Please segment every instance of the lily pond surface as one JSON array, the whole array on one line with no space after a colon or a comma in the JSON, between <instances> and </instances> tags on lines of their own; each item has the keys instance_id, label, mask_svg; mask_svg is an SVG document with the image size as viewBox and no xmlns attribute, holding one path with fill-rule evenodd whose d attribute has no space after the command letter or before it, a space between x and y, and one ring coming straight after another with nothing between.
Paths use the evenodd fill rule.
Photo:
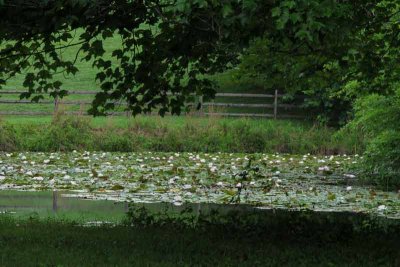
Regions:
<instances>
[{"instance_id":1,"label":"lily pond surface","mask_svg":"<svg viewBox=\"0 0 400 267\"><path fill-rule=\"evenodd\" d=\"M270 154L239 154L217 153L213 154L195 153L164 153L156 152L124 153L74 152L68 153L0 153L0 187L3 191L0 195L0 207L9 209L8 202L16 203L15 197L23 198L18 191L40 191L48 200L46 212L50 212L55 208L73 206L76 198L84 198L86 202L99 204L87 204L87 209L94 209L89 205L100 205L108 213L116 211L116 217L122 216L127 207L123 202L140 203L155 203L166 202L178 206L188 203L201 203L224 204L238 203L254 206L261 209L309 210L327 212L350 212L376 215L394 219L400 219L400 194L393 191L389 192L380 190L372 186L360 184L354 172L361 157L344 155L328 156ZM54 192L69 192L63 196L54 208ZM249 170L245 176L239 176L244 170ZM103 200L99 202L86 200Z\"/></svg>"}]
</instances>

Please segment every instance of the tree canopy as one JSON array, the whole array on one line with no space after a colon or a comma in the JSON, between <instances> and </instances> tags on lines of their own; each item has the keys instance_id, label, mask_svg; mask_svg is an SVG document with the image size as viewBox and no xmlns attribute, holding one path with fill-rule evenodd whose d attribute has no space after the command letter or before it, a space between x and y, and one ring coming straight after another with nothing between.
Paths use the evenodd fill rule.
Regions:
<instances>
[{"instance_id":1,"label":"tree canopy","mask_svg":"<svg viewBox=\"0 0 400 267\"><path fill-rule=\"evenodd\" d=\"M208 77L213 74L239 65L239 73L262 79L266 86L309 96L310 105L337 113L335 119L342 115L341 110L347 110L352 100L358 96L372 92L387 94L394 91L393 84L398 80L400 69L400 4L393 0L366 0L345 1L335 0L226 0L222 1L206 0L34 0L1 0L0 5L0 83L5 84L10 77L23 73L27 90L21 97L39 101L45 93L62 97L68 93L53 76L61 72L72 76L79 71L75 65L76 60L91 61L98 72L95 78L101 83L101 91L96 95L90 112L95 115L104 114L113 109L118 101L127 101L129 110L134 114L157 109L162 116L167 112L179 114L188 97L193 93L213 98L215 86ZM103 58L104 52L103 41L117 34L121 40L121 47L112 51L112 57L117 64ZM67 60L62 57L62 50L70 46L79 47L75 60Z\"/></svg>"}]
</instances>

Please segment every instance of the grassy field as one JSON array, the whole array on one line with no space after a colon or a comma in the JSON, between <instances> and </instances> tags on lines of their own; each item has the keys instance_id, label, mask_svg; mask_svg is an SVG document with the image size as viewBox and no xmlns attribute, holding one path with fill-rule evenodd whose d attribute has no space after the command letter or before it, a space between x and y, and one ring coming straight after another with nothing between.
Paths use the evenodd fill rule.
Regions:
<instances>
[{"instance_id":1,"label":"grassy field","mask_svg":"<svg viewBox=\"0 0 400 267\"><path fill-rule=\"evenodd\" d=\"M78 59L76 66L80 71L74 76L68 75L62 73L55 75L55 78L63 82L62 89L71 90L92 90L96 91L100 90L99 82L94 79L98 70L92 67L92 62L83 61ZM211 77L219 86L218 92L223 93L274 93L272 92L266 92L262 86L252 81L240 81L236 77L235 70L231 70ZM49 104L26 104L22 105L0 104L0 111L12 111L25 112L30 111L53 112L53 105ZM231 103L271 104L274 99L254 98L245 98L217 97L214 102ZM114 65L119 64L111 56L112 51L120 47L120 39L117 35L104 41L104 47L105 51L104 60L111 59ZM272 113L272 108L254 108L231 107L223 109L225 112L248 113ZM12 79L8 80L7 85L2 89L15 90L22 90L25 72ZM79 47L73 46L65 49L62 53L62 57L68 60L74 59ZM90 101L93 96L89 95L71 95L64 98L65 101L83 100ZM88 107L76 105L69 105L64 108L71 111L77 111L81 109L86 110ZM19 99L19 95L2 95L1 100L15 100ZM282 114L287 114L291 111L281 109ZM80 33L79 31L75 35L77 39ZM47 100L51 100L49 97Z\"/></svg>"}]
</instances>

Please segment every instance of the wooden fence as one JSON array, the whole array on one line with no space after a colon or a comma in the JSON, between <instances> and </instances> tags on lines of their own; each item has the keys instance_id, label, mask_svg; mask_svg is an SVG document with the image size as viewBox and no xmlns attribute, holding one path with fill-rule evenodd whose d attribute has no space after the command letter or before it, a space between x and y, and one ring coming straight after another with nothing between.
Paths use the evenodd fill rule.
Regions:
<instances>
[{"instance_id":1,"label":"wooden fence","mask_svg":"<svg viewBox=\"0 0 400 267\"><path fill-rule=\"evenodd\" d=\"M201 110L195 114L237 117L246 117L279 118L304 118L304 115L279 113L281 109L287 110L300 109L299 105L280 103L279 99L285 96L280 94L279 94L277 89L274 94L259 94L237 93L217 93L216 98L220 97L229 98L246 98L269 99L269 103L245 103L207 102L203 102L202 97L198 97L198 101L201 105ZM2 96L0 99L0 105L17 105L44 104L53 105L52 111L24 111L0 110L0 115L23 115L28 116L33 115L52 115L59 110L59 104L66 105L91 105L91 100L65 100L59 101L59 99L50 100L46 100L35 102L28 100L5 99ZM219 108L223 109L230 108L259 108L268 109L270 112L262 113L258 113L228 112L212 111ZM68 96L79 95L95 95L97 91L78 91L72 90L68 92ZM10 90L0 90L0 95L14 95L22 93L24 91ZM127 112L113 112L109 115L117 116L122 115L127 115ZM67 111L66 114L82 114L82 111ZM87 115L85 111L83 115Z\"/></svg>"}]
</instances>

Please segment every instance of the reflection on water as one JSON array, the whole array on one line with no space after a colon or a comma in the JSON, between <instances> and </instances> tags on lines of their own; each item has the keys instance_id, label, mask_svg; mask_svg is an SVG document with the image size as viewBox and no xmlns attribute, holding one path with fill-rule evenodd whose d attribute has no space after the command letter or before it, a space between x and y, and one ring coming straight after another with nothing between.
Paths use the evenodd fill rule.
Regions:
<instances>
[{"instance_id":1,"label":"reflection on water","mask_svg":"<svg viewBox=\"0 0 400 267\"><path fill-rule=\"evenodd\" d=\"M126 214L130 206L127 202L116 202L109 200L99 200L87 199L83 196L77 197L80 193L76 191L11 191L0 191L0 216L10 216L20 218L27 218L31 217L44 219L51 218L80 221L88 225L96 225L100 222L118 223L127 218ZM211 203L189 203L178 206L171 203L159 203L130 203L139 207L144 206L149 212L161 213L165 212L178 214L189 210L197 216L208 214L215 211L220 215L226 214L232 211L239 212L244 216L251 214L260 216L274 221L285 221L287 217L294 218L301 216L303 212L285 209L274 209L249 205L226 205ZM326 211L308 212L308 217L311 215L320 218L334 218L337 220L354 221L355 219L361 222L370 215L360 213L348 212ZM400 221L383 217L380 217L381 222L399 226Z\"/></svg>"},{"instance_id":2,"label":"reflection on water","mask_svg":"<svg viewBox=\"0 0 400 267\"><path fill-rule=\"evenodd\" d=\"M52 191L43 191L39 192L27 191L0 191L0 210L2 214L13 214L13 216L22 217L37 216L41 218L54 217L64 219L102 220L113 221L118 221L123 219L128 208L128 203L108 201L104 200L89 200L81 198L76 198L68 197L71 192Z\"/></svg>"}]
</instances>

